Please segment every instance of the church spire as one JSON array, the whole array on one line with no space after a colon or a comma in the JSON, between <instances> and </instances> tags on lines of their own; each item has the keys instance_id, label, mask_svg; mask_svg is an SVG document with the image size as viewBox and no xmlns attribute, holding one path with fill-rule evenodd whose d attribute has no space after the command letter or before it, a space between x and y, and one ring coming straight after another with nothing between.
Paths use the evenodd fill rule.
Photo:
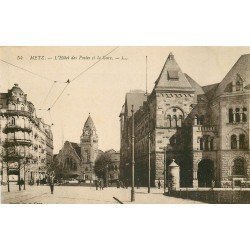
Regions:
<instances>
[{"instance_id":1,"label":"church spire","mask_svg":"<svg viewBox=\"0 0 250 250\"><path fill-rule=\"evenodd\" d=\"M90 115L90 112L89 115L84 125L84 129L87 129L96 130L94 123Z\"/></svg>"}]
</instances>

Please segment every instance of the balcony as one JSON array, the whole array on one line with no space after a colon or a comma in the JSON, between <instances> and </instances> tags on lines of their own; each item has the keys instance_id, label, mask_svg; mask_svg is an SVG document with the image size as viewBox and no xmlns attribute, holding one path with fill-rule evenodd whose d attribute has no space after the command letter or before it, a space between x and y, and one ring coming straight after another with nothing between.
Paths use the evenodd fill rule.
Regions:
<instances>
[{"instance_id":1,"label":"balcony","mask_svg":"<svg viewBox=\"0 0 250 250\"><path fill-rule=\"evenodd\" d=\"M30 133L32 130L31 126L29 125L25 125L21 126L19 125L7 124L3 130L4 133L14 132L23 131L21 132L26 132Z\"/></svg>"},{"instance_id":2,"label":"balcony","mask_svg":"<svg viewBox=\"0 0 250 250\"><path fill-rule=\"evenodd\" d=\"M198 125L193 125L193 131L209 132L212 131L210 132L215 132L217 131L217 127L215 126Z\"/></svg>"},{"instance_id":3,"label":"balcony","mask_svg":"<svg viewBox=\"0 0 250 250\"><path fill-rule=\"evenodd\" d=\"M20 145L25 146L31 146L32 144L31 140L29 139L6 139L4 145L4 147L16 146Z\"/></svg>"},{"instance_id":4,"label":"balcony","mask_svg":"<svg viewBox=\"0 0 250 250\"><path fill-rule=\"evenodd\" d=\"M36 119L29 111L17 110L7 110L4 112L0 110L0 115L11 116L24 116L29 118L34 122L37 124L37 120Z\"/></svg>"}]
</instances>

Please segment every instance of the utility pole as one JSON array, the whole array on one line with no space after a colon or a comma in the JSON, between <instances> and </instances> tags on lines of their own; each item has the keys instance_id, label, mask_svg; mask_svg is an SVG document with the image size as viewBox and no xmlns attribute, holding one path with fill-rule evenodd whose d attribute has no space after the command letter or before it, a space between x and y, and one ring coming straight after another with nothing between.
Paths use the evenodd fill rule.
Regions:
<instances>
[{"instance_id":1,"label":"utility pole","mask_svg":"<svg viewBox=\"0 0 250 250\"><path fill-rule=\"evenodd\" d=\"M150 138L151 140L150 129L150 111L148 117L148 131L149 129L148 136L148 193L150 193L151 181L151 143Z\"/></svg>"},{"instance_id":2,"label":"utility pole","mask_svg":"<svg viewBox=\"0 0 250 250\"><path fill-rule=\"evenodd\" d=\"M24 165L24 190L26 190L26 188L25 184L26 178L25 179L26 171L25 173L26 169L25 164Z\"/></svg>"},{"instance_id":3,"label":"utility pole","mask_svg":"<svg viewBox=\"0 0 250 250\"><path fill-rule=\"evenodd\" d=\"M9 172L8 159L7 161L7 182L8 188L8 192L10 192L9 178Z\"/></svg>"},{"instance_id":4,"label":"utility pole","mask_svg":"<svg viewBox=\"0 0 250 250\"><path fill-rule=\"evenodd\" d=\"M164 148L164 193L165 195L166 187L166 170L167 172L166 167L166 145Z\"/></svg>"},{"instance_id":5,"label":"utility pole","mask_svg":"<svg viewBox=\"0 0 250 250\"><path fill-rule=\"evenodd\" d=\"M21 191L20 178L20 160L18 160L18 181L19 191Z\"/></svg>"},{"instance_id":6,"label":"utility pole","mask_svg":"<svg viewBox=\"0 0 250 250\"><path fill-rule=\"evenodd\" d=\"M134 169L135 165L134 154L134 145L135 141L134 143L135 138L134 133L134 107L132 104L131 114L132 112L132 165L131 163L132 167L132 178L131 193L131 202L135 201L135 197L134 184Z\"/></svg>"}]
</instances>

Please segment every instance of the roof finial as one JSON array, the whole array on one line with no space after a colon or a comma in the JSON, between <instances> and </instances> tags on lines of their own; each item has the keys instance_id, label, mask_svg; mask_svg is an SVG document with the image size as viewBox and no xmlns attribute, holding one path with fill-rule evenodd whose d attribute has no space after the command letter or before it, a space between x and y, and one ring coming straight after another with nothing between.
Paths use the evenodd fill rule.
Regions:
<instances>
[{"instance_id":1,"label":"roof finial","mask_svg":"<svg viewBox=\"0 0 250 250\"><path fill-rule=\"evenodd\" d=\"M173 60L174 58L174 56L172 52L170 52L169 57L170 60Z\"/></svg>"}]
</instances>

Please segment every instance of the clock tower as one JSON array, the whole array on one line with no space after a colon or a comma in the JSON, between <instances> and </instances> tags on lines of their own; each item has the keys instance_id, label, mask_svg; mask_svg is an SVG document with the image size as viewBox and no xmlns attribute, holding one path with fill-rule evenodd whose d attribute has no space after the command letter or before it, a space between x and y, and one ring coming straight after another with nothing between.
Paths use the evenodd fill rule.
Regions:
<instances>
[{"instance_id":1,"label":"clock tower","mask_svg":"<svg viewBox=\"0 0 250 250\"><path fill-rule=\"evenodd\" d=\"M98 137L96 129L93 121L90 115L90 113L85 123L83 128L83 132L80 139L81 153L81 157L85 174L85 178L86 182L88 181L92 182L95 178L94 168L96 159L98 154Z\"/></svg>"}]
</instances>

